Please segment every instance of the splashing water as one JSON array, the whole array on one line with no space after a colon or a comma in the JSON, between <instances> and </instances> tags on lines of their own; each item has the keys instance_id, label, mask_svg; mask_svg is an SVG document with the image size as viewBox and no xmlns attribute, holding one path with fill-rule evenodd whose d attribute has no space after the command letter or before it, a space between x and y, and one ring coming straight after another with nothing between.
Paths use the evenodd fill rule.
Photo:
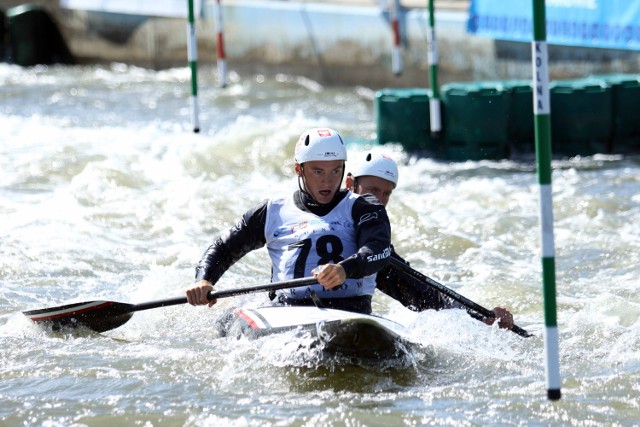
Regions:
<instances>
[{"instance_id":1,"label":"splashing water","mask_svg":"<svg viewBox=\"0 0 640 427\"><path fill-rule=\"evenodd\" d=\"M213 309L179 306L139 312L123 327L103 334L47 333L29 322L20 311L100 298L133 303L180 295L192 281L195 263L213 238L233 224L245 210L266 197L295 190L291 155L297 135L310 126L330 126L342 132L351 152L367 149L375 138L372 91L366 88L327 88L293 76L233 78L229 88L219 89L203 73L201 135L189 133L188 70L184 68L156 72L117 64L106 67L16 67L0 63L0 125L3 129L0 162L0 356L0 418L5 425L183 425L187 426L256 425L634 425L640 417L640 300L636 291L640 269L640 162L635 158L603 156L554 161L554 201L561 368L563 399L555 404L545 401L542 304L540 277L537 183L534 166L510 161L446 163L410 156L398 146L385 147L400 163L401 180L389 207L395 248L415 268L486 307L508 306L519 324L536 335L529 339L477 322L460 310L414 313L380 293L374 299L374 312L406 325L412 339L422 346L408 365L392 369L317 363L316 355L304 349L304 339L287 334L253 340L217 337L214 324L220 313L233 306L265 303L266 295L254 295L220 301ZM233 266L218 283L219 288L247 286L269 282L269 260L265 251L255 251Z\"/></svg>"}]
</instances>

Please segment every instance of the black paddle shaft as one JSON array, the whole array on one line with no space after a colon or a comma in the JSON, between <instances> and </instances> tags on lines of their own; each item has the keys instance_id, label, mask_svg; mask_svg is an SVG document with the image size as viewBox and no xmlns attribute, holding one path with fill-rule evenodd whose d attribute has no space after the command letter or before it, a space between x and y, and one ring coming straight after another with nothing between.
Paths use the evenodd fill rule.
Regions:
<instances>
[{"instance_id":1,"label":"black paddle shaft","mask_svg":"<svg viewBox=\"0 0 640 427\"><path fill-rule=\"evenodd\" d=\"M208 300L229 297L246 294L256 293L264 291L269 291L303 286L307 285L316 284L317 280L313 277L306 277L304 278L294 279L282 282L278 282L250 287L209 292L207 296ZM187 297L177 297L168 299L152 301L133 305L129 308L131 312L182 304L187 303Z\"/></svg>"},{"instance_id":2,"label":"black paddle shaft","mask_svg":"<svg viewBox=\"0 0 640 427\"><path fill-rule=\"evenodd\" d=\"M466 307L480 314L485 317L495 318L495 313L492 311L485 308L432 279L414 269L404 262L392 256L389 259L389 264L411 276L416 279L425 283L462 304ZM533 336L525 330L514 324L511 330L516 333L524 337Z\"/></svg>"}]
</instances>

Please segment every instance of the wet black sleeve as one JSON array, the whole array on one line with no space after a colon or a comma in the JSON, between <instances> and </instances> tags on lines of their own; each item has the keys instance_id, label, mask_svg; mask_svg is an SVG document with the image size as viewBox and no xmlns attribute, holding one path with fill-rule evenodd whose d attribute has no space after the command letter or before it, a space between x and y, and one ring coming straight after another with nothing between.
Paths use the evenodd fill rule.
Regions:
<instances>
[{"instance_id":1,"label":"wet black sleeve","mask_svg":"<svg viewBox=\"0 0 640 427\"><path fill-rule=\"evenodd\" d=\"M263 247L266 243L264 231L266 221L267 199L245 213L235 226L230 229L224 236L219 237L209 246L196 266L195 281L206 280L215 284L223 274L237 261L251 251Z\"/></svg>"},{"instance_id":2,"label":"wet black sleeve","mask_svg":"<svg viewBox=\"0 0 640 427\"><path fill-rule=\"evenodd\" d=\"M390 252L390 242L391 230L388 217L385 208L374 196L368 194L358 198L354 204L352 214L356 232L358 252L352 256L340 262L349 278L361 278L376 273L387 265Z\"/></svg>"},{"instance_id":3,"label":"wet black sleeve","mask_svg":"<svg viewBox=\"0 0 640 427\"><path fill-rule=\"evenodd\" d=\"M376 287L387 295L393 298L409 309L418 312L431 309L437 310L453 308L464 308L461 304L448 297L437 290L390 265L389 265L377 273L376 280ZM393 250L391 256L407 264L409 264Z\"/></svg>"}]
</instances>

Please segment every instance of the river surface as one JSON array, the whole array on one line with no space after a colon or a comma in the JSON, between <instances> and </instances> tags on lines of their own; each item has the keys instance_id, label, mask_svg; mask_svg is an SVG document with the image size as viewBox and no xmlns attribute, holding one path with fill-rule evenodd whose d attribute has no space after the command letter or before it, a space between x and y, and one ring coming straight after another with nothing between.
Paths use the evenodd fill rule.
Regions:
<instances>
[{"instance_id":1,"label":"river surface","mask_svg":"<svg viewBox=\"0 0 640 427\"><path fill-rule=\"evenodd\" d=\"M266 303L263 293L223 299L212 308L181 305L138 312L124 326L102 334L44 331L22 316L22 311L82 301L103 300L137 303L183 295L193 278L195 264L214 237L228 229L243 212L266 197L296 190L291 153L297 136L308 127L329 126L341 131L353 157L375 141L374 92L365 87L327 88L301 77L232 76L229 88L216 88L212 69L200 70L201 133L191 132L188 68L153 71L121 65L23 68L0 63L0 424L8 426L260 426L527 425L552 426L632 426L640 421L640 159L605 156L555 160L553 173L560 364L563 397L557 403L546 400L538 213L538 187L534 164L509 161L448 163L410 156L398 146L384 147L400 164L400 182L389 207L395 247L415 268L485 307L506 306L515 314L516 323L536 335L530 339L480 323L461 310L414 313L384 295L376 294L373 311L403 324L420 348L406 365L373 367L313 362L287 334L252 340L217 337L214 324L226 307ZM222 289L268 284L270 267L265 249L245 256L224 275L217 286Z\"/></svg>"}]
</instances>

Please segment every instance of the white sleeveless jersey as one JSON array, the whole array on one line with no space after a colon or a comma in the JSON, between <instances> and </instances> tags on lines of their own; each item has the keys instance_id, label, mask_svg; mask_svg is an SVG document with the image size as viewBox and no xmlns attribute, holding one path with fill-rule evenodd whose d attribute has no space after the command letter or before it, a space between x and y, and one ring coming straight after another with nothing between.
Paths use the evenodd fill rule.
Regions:
<instances>
[{"instance_id":1,"label":"white sleeveless jersey","mask_svg":"<svg viewBox=\"0 0 640 427\"><path fill-rule=\"evenodd\" d=\"M358 249L355 233L355 227L352 216L352 208L358 195L350 192L332 211L323 217L301 210L296 206L292 196L268 200L265 229L266 244L272 261L272 282L279 282L312 275L312 270L318 266L330 263L337 263L355 254ZM288 298L296 299L309 298L312 290L321 298L341 298L365 295L373 295L375 288L375 274L361 279L347 279L344 284L328 291L318 284L305 287L281 290Z\"/></svg>"}]
</instances>

